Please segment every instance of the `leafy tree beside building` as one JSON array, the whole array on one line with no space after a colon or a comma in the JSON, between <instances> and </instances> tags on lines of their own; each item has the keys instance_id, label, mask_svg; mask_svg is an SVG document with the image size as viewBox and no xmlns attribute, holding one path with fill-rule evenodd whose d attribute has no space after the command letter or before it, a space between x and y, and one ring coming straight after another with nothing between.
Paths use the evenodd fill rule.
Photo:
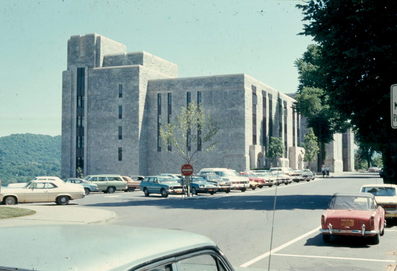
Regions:
<instances>
[{"instance_id":1,"label":"leafy tree beside building","mask_svg":"<svg viewBox=\"0 0 397 271\"><path fill-rule=\"evenodd\" d=\"M308 162L308 166L310 169L310 165L312 161L316 158L319 151L319 146L317 140L317 138L314 133L312 128L309 128L308 132L304 137L304 144L305 152L304 161Z\"/></svg>"},{"instance_id":2,"label":"leafy tree beside building","mask_svg":"<svg viewBox=\"0 0 397 271\"><path fill-rule=\"evenodd\" d=\"M303 34L312 36L318 47L321 58L318 70L323 76L322 82L323 88L326 92L330 109L338 113L341 119L349 120L354 130L361 140L371 145L375 151L382 153L384 168L384 183L397 183L397 130L391 129L390 104L390 85L397 83L396 75L397 65L397 44L395 40L397 33L397 1L387 0L363 0L359 1L349 0L344 1L336 0L311 0L297 6L303 10L305 24Z\"/></svg>"},{"instance_id":3,"label":"leafy tree beside building","mask_svg":"<svg viewBox=\"0 0 397 271\"><path fill-rule=\"evenodd\" d=\"M271 159L271 166L278 166L278 158L279 160L282 156L283 158L284 150L284 145L281 138L277 137L271 137L270 139L269 146L267 154L267 157Z\"/></svg>"}]
</instances>

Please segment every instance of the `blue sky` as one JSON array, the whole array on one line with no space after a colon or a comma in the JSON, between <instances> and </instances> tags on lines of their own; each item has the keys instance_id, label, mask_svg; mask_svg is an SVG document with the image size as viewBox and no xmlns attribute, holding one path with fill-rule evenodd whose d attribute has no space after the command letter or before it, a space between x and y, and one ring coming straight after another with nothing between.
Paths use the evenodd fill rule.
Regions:
<instances>
[{"instance_id":1,"label":"blue sky","mask_svg":"<svg viewBox=\"0 0 397 271\"><path fill-rule=\"evenodd\" d=\"M29 133L55 135L61 134L61 94L62 72L66 67L67 40L73 35L97 33L125 44L130 52L146 51L175 63L178 65L180 77L200 76L222 74L245 73L284 93L295 93L298 82L294 61L302 55L308 44L312 43L311 38L296 34L302 31L302 12L294 6L303 1L275 0L213 0L84 0L52 0L44 1L2 0L0 6L1 60L0 73L0 136L18 133Z\"/></svg>"}]
</instances>

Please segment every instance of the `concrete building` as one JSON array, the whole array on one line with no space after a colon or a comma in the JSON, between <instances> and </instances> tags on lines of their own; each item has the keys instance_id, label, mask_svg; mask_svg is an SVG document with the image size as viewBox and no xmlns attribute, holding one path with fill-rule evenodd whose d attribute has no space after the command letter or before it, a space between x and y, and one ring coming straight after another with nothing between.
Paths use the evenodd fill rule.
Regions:
<instances>
[{"instance_id":1,"label":"concrete building","mask_svg":"<svg viewBox=\"0 0 397 271\"><path fill-rule=\"evenodd\" d=\"M217 143L214 150L207 152L202 151L202 146L190 146L194 150L198 150L195 170L205 167L227 167L239 170L245 170L264 167L268 161L266 154L268 149L270 137L281 137L284 147L284 156L280 161L282 165L294 168L303 168L304 149L299 147L303 139L303 132L301 118L293 109L294 99L245 74L240 74L182 78L177 78L177 65L146 52L128 53L125 45L96 34L90 34L81 36L73 36L68 40L67 70L63 72L62 103L62 177L74 176L80 172L84 174L117 173L125 175L149 175L164 172L178 172L183 161L172 147L162 142L159 133L161 125L172 122L181 109L191 102L196 102L205 113L211 115L219 127L219 131L215 139ZM349 146L343 151L340 143L334 149L340 148L343 157L347 157ZM335 165L339 168L346 169L338 164L340 159L336 159Z\"/></svg>"}]
</instances>

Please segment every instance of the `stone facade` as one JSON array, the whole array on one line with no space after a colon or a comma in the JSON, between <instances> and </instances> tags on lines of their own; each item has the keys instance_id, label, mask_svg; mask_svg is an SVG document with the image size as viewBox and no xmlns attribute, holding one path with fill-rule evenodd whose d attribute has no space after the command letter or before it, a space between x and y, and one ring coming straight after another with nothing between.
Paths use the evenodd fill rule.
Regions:
<instances>
[{"instance_id":1,"label":"stone facade","mask_svg":"<svg viewBox=\"0 0 397 271\"><path fill-rule=\"evenodd\" d=\"M187 100L200 103L200 107L218 123L219 131L215 139L217 143L216 148L209 152L198 151L198 162L194 164L195 170L205 167L229 167L240 171L268 166L266 155L270 136L281 137L285 150L282 160L283 165L302 169L304 150L299 146L303 139L302 119L293 109L294 99L245 74L224 75L184 78L177 78L177 65L145 52L127 53L126 47L122 44L96 34L73 36L68 40L68 53L67 70L63 72L62 105L62 177L69 177L81 172L85 175L89 174L116 173L126 175L150 175L165 172L179 172L180 166L184 163L175 151L169 150L159 138L159 123L166 123L174 118L187 104Z\"/></svg>"}]
</instances>

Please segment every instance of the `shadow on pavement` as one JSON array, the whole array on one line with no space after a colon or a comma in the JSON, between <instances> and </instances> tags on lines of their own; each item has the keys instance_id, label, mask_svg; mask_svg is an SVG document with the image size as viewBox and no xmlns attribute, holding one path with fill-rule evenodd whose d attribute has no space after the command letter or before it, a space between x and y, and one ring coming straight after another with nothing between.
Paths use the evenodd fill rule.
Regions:
<instances>
[{"instance_id":1,"label":"shadow on pavement","mask_svg":"<svg viewBox=\"0 0 397 271\"><path fill-rule=\"evenodd\" d=\"M320 232L319 234L313 237L306 240L305 246L327 247L338 247L359 248L366 248L370 246L371 239L367 238L351 236L334 236L332 237L331 242L327 243L322 240L322 235Z\"/></svg>"},{"instance_id":2,"label":"shadow on pavement","mask_svg":"<svg viewBox=\"0 0 397 271\"><path fill-rule=\"evenodd\" d=\"M242 196L211 197L194 197L185 199L179 198L175 198L161 199L152 197L143 199L119 202L109 202L90 204L84 206L107 207L129 207L150 206L162 208L198 209L209 210L273 210L274 196L264 195L256 195ZM309 210L326 209L332 195L278 195L276 203L276 210L283 210L304 209Z\"/></svg>"}]
</instances>

